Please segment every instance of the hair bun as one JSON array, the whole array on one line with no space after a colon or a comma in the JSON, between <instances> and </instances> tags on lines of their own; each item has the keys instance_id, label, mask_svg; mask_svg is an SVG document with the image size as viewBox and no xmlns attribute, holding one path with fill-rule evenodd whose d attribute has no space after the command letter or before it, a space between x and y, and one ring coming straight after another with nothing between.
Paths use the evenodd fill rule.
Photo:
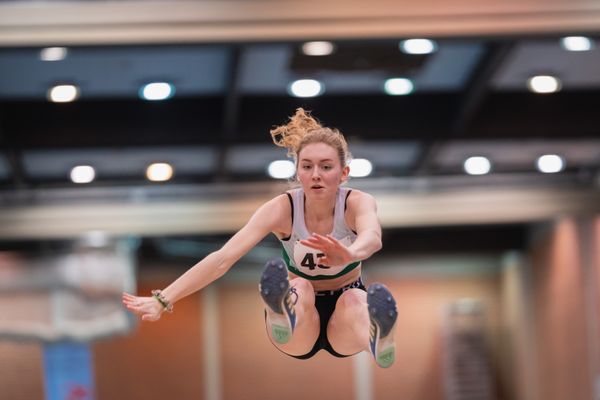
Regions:
<instances>
[{"instance_id":1,"label":"hair bun","mask_svg":"<svg viewBox=\"0 0 600 400\"><path fill-rule=\"evenodd\" d=\"M288 149L288 154L295 154L302 138L309 132L322 127L318 121L302 108L298 108L293 116L289 118L289 122L287 124L276 127L270 131L274 144L280 147L284 147Z\"/></svg>"}]
</instances>

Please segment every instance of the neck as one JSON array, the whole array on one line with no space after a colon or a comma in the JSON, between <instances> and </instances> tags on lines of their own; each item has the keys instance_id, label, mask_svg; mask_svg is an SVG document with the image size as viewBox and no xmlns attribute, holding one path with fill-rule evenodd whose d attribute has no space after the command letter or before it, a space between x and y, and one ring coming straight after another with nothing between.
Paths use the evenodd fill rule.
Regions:
<instances>
[{"instance_id":1,"label":"neck","mask_svg":"<svg viewBox=\"0 0 600 400\"><path fill-rule=\"evenodd\" d=\"M312 198L305 195L305 199L304 210L306 216L320 220L329 217L333 215L335 210L335 195L331 197L318 199Z\"/></svg>"}]
</instances>

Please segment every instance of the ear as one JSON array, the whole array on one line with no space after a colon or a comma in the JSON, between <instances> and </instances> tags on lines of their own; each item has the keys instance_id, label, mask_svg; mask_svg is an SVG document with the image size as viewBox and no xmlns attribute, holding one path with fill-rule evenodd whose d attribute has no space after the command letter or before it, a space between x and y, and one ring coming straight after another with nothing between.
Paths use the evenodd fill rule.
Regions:
<instances>
[{"instance_id":1,"label":"ear","mask_svg":"<svg viewBox=\"0 0 600 400\"><path fill-rule=\"evenodd\" d=\"M341 178L341 182L343 182L347 181L349 175L350 169L351 168L347 165L343 168Z\"/></svg>"}]
</instances>

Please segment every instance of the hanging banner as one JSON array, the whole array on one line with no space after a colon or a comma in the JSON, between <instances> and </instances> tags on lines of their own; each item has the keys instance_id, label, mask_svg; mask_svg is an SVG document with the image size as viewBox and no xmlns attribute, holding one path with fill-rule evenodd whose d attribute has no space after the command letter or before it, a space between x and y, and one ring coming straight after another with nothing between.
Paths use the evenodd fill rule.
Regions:
<instances>
[{"instance_id":1,"label":"hanging banner","mask_svg":"<svg viewBox=\"0 0 600 400\"><path fill-rule=\"evenodd\" d=\"M49 343L44 345L44 361L45 383L46 400L92 400L95 398L91 354L89 345L84 343L60 342L58 343Z\"/></svg>"}]
</instances>

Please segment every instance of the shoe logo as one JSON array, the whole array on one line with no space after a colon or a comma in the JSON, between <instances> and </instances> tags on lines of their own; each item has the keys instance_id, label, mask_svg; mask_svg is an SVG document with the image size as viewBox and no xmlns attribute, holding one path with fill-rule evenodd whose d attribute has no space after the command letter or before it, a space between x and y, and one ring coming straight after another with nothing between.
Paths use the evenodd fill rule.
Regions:
<instances>
[{"instance_id":1,"label":"shoe logo","mask_svg":"<svg viewBox=\"0 0 600 400\"><path fill-rule=\"evenodd\" d=\"M294 305L292 302L291 297L288 293L286 296L285 302L286 300L286 308L289 314L295 315L295 312Z\"/></svg>"},{"instance_id":2,"label":"shoe logo","mask_svg":"<svg viewBox=\"0 0 600 400\"><path fill-rule=\"evenodd\" d=\"M296 319L294 306L298 299L298 295L294 287L290 287L286 294L285 293L284 301L283 305L286 312L290 321L292 331L295 327L295 319ZM292 300L291 295L293 294L296 296L294 300Z\"/></svg>"},{"instance_id":3,"label":"shoe logo","mask_svg":"<svg viewBox=\"0 0 600 400\"><path fill-rule=\"evenodd\" d=\"M373 355L375 355L375 351L376 343L378 335L378 328L374 321L372 320L371 319L370 328L370 344Z\"/></svg>"}]
</instances>

